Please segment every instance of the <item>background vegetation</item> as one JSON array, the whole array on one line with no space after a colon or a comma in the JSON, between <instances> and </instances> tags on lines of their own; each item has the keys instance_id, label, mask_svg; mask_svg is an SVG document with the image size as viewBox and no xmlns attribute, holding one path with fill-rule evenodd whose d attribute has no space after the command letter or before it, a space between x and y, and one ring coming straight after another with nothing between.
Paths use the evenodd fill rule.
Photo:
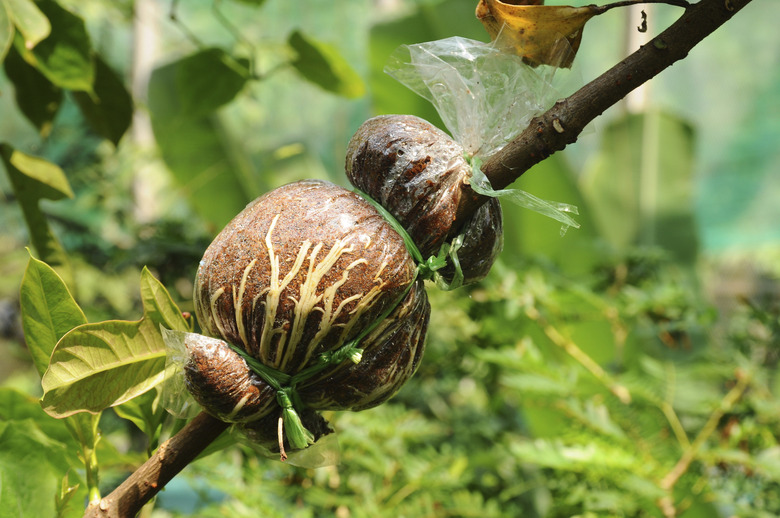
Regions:
<instances>
[{"instance_id":1,"label":"background vegetation","mask_svg":"<svg viewBox=\"0 0 780 518\"><path fill-rule=\"evenodd\" d=\"M341 464L319 469L296 468L261 457L243 444L196 461L156 499L153 516L672 516L777 516L780 512L780 380L778 376L778 209L780 150L780 36L770 21L780 17L780 4L757 1L636 98L608 112L580 142L529 171L517 184L538 196L579 205L582 228L559 237L557 223L516 207L505 206L506 247L500 262L485 282L459 292L431 293L433 313L425 360L416 376L392 402L367 412L329 415L339 437ZM344 185L343 154L351 133L373 113L412 113L441 124L431 106L381 72L388 56L399 45L458 35L486 40L470 1L257 1L123 2L44 0L34 4L51 22L51 37L38 17L18 17L23 1L0 0L0 141L6 174L0 174L0 354L0 516L81 516L92 472L84 468L94 453L100 468L100 487L106 494L178 425L159 408L156 391L101 415L96 452L83 448L70 432L91 427L49 417L40 409L41 381L21 332L19 287L29 258L25 245L59 270L89 321L140 318L138 280L145 265L160 279L183 310L190 310L194 268L214 234L252 198L278 185L303 178L324 178ZM577 67L584 83L618 61L639 20L616 11L594 19L586 29ZM652 32L675 18L675 8L648 7ZM65 175L48 166L10 161L14 149L57 165ZM24 42L42 39L31 51Z\"/></svg>"}]
</instances>

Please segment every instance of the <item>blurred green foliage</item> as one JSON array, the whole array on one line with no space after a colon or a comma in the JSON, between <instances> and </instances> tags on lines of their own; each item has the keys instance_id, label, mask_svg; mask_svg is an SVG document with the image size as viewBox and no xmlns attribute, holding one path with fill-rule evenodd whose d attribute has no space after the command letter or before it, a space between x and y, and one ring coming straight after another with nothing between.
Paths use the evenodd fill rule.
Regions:
<instances>
[{"instance_id":1,"label":"blurred green foliage","mask_svg":"<svg viewBox=\"0 0 780 518\"><path fill-rule=\"evenodd\" d=\"M197 460L157 500L154 516L673 516L777 516L780 512L780 378L776 375L780 330L773 197L779 130L771 114L778 101L777 35L767 34L768 10L780 16L780 5L747 9L665 77L678 77L666 107L632 114L619 106L572 150L553 156L526 173L516 184L534 195L578 205L582 228L560 236L558 223L517 207L505 206L506 251L486 281L457 293L431 292L433 312L425 358L417 374L392 402L365 412L328 415L339 435L341 464L309 471L267 459L225 437L221 453ZM62 356L84 322L110 335L143 328L157 346L154 324L191 309L192 276L209 239L250 200L277 185L304 178L323 178L343 184L343 151L359 123L375 113L412 113L441 124L431 105L382 74L387 57L397 46L456 35L486 40L473 15L473 0L375 2L350 0L296 2L199 0L156 7L153 18L158 45L151 70L133 69L126 55L144 53L132 24L140 2L0 0L0 141L4 173L0 175L0 353L0 516L80 516L89 489L107 492L183 423L163 413L159 387L127 401L112 393L115 409L54 420L41 409L39 375L58 341ZM628 21L615 16L589 24L580 53L584 81L618 60L610 54ZM723 77L722 60L747 68L753 59L763 81L736 102L712 102L722 87L721 101L758 78L753 72ZM734 243L762 246L746 263L711 254ZM762 43L747 58L736 56L734 33ZM130 381L141 384L163 369L159 360L153 370ZM667 21L676 11L658 6L654 19ZM146 74L147 82L131 92L129 78ZM28 258L25 245L58 271ZM21 334L19 307L32 312ZM141 296L136 284L145 264L163 283L144 270ZM143 136L144 114L149 116L152 136ZM704 79L678 79L689 68Z\"/></svg>"}]
</instances>

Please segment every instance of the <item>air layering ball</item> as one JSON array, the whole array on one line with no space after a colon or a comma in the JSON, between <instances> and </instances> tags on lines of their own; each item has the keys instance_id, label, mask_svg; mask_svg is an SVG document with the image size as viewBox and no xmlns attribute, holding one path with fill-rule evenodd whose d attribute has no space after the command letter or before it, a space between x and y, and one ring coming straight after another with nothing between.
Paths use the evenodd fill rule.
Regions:
<instances>
[{"instance_id":1,"label":"air layering ball","mask_svg":"<svg viewBox=\"0 0 780 518\"><path fill-rule=\"evenodd\" d=\"M395 307L360 343L363 358L356 364L348 360L330 366L296 386L302 403L311 410L360 410L375 406L390 398L415 371L421 358L430 311L422 280L415 280L416 265L404 245L403 239L368 202L352 192L326 182L310 180L289 184L261 196L234 218L208 247L197 272L194 297L197 317L204 333L233 344L263 364L285 374L294 375L319 361L320 354L340 348L378 320L382 313ZM273 404L275 391L260 376L249 370L242 358L225 344L207 340L190 340L187 345L191 355L185 371L188 388L205 410L227 421L246 422L278 419L279 407Z\"/></svg>"}]
</instances>

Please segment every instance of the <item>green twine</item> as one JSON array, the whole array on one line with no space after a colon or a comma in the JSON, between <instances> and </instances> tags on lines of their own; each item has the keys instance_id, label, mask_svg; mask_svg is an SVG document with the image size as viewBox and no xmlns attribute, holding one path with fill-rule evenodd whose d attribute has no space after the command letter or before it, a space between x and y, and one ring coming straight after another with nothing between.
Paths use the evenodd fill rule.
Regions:
<instances>
[{"instance_id":1,"label":"green twine","mask_svg":"<svg viewBox=\"0 0 780 518\"><path fill-rule=\"evenodd\" d=\"M439 288L449 291L461 287L464 277L457 254L463 243L463 235L459 235L453 239L451 243L444 243L437 254L424 260L420 251L406 230L391 213L365 193L357 189L353 190L373 206L402 238L409 253L417 265L413 279L401 295L391 304L368 326L359 335L335 350L320 354L317 362L292 376L268 366L251 356L244 350L232 344L227 343L233 350L243 357L250 369L258 375L276 391L277 402L282 410L282 416L285 434L292 448L303 449L314 443L314 436L303 424L296 408L302 408L303 404L296 389L297 385L332 365L337 365L348 359L356 364L361 361L363 350L358 347L361 341L398 307L408 294L417 279L433 280ZM448 282L437 271L447 266L448 258L456 271L452 281Z\"/></svg>"}]
</instances>

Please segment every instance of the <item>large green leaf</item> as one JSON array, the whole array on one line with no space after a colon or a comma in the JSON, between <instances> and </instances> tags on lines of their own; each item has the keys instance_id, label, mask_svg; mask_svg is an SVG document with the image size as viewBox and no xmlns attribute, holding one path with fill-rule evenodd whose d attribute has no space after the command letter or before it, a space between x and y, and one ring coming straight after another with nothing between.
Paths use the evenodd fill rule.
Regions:
<instances>
[{"instance_id":1,"label":"large green leaf","mask_svg":"<svg viewBox=\"0 0 780 518\"><path fill-rule=\"evenodd\" d=\"M257 192L252 187L251 172L247 171L245 162L235 159L227 142L230 137L223 135L222 129L214 114L218 108L233 99L246 83L247 73L243 63L236 61L219 49L209 49L156 69L151 76L149 88L149 106L153 129L164 160L183 192L199 215L217 230L223 226L250 201L252 192Z\"/></svg>"},{"instance_id":2,"label":"large green leaf","mask_svg":"<svg viewBox=\"0 0 780 518\"><path fill-rule=\"evenodd\" d=\"M51 34L32 49L27 47L23 36L18 32L14 42L15 47L26 61L36 68L53 83L59 87L72 90L92 92L95 75L95 66L90 42L84 22L81 18L66 10L53 0L41 0L36 4L51 22Z\"/></svg>"},{"instance_id":3,"label":"large green leaf","mask_svg":"<svg viewBox=\"0 0 780 518\"><path fill-rule=\"evenodd\" d=\"M15 29L9 14L7 11L4 3L0 1L0 61L3 61L8 51L11 47L13 42Z\"/></svg>"},{"instance_id":4,"label":"large green leaf","mask_svg":"<svg viewBox=\"0 0 780 518\"><path fill-rule=\"evenodd\" d=\"M179 330L187 330L187 323L165 289L145 268L141 280L141 290L144 307L144 317L137 321L109 321L83 325L72 330L59 341L52 355L50 365L43 377L42 383L44 391L42 405L45 411L54 417L65 417L80 412L96 413L106 408L120 404L151 389L164 379L166 349L159 330L160 325Z\"/></svg>"},{"instance_id":5,"label":"large green leaf","mask_svg":"<svg viewBox=\"0 0 780 518\"><path fill-rule=\"evenodd\" d=\"M341 55L335 47L304 35L299 31L293 31L288 39L288 43L295 52L297 57L292 61L293 67L307 80L326 90L348 98L356 98L365 95L365 84L359 75Z\"/></svg>"},{"instance_id":6,"label":"large green leaf","mask_svg":"<svg viewBox=\"0 0 780 518\"><path fill-rule=\"evenodd\" d=\"M556 154L528 170L511 188L523 189L540 198L573 204L578 207L580 214L574 217L582 226L578 229L570 228L564 236L559 235L561 224L555 220L530 210L508 203L502 203L504 215L504 232L505 244L504 253L519 256L536 255L546 257L570 272L576 273L588 271L600 257L595 242L597 232L590 217L590 210L579 192L573 173L567 163L564 155Z\"/></svg>"},{"instance_id":7,"label":"large green leaf","mask_svg":"<svg viewBox=\"0 0 780 518\"><path fill-rule=\"evenodd\" d=\"M87 323L85 315L74 299L61 277L46 263L31 257L24 275L20 291L20 302L25 339L39 374L43 376L49 364L49 359L56 344L67 332L80 325Z\"/></svg>"},{"instance_id":8,"label":"large green leaf","mask_svg":"<svg viewBox=\"0 0 780 518\"><path fill-rule=\"evenodd\" d=\"M190 121L199 119L210 114L233 99L244 87L249 77L248 64L247 60L237 60L219 48L208 48L156 69L150 79L149 102L153 117L186 119Z\"/></svg>"},{"instance_id":9,"label":"large green leaf","mask_svg":"<svg viewBox=\"0 0 780 518\"><path fill-rule=\"evenodd\" d=\"M68 259L61 245L52 232L44 215L38 205L40 199L57 200L68 197L72 198L73 194L63 171L57 166L45 160L25 154L6 144L0 144L0 154L25 218L31 241L40 258L58 271L68 285L72 277Z\"/></svg>"},{"instance_id":10,"label":"large green leaf","mask_svg":"<svg viewBox=\"0 0 780 518\"><path fill-rule=\"evenodd\" d=\"M633 244L661 246L671 251L681 260L689 262L695 258L697 250L696 230L693 215L693 159L694 133L690 125L678 118L659 112L626 116L613 122L603 131L601 150L597 157L585 170L582 181L583 192L603 236L616 247L623 248Z\"/></svg>"},{"instance_id":11,"label":"large green leaf","mask_svg":"<svg viewBox=\"0 0 780 518\"><path fill-rule=\"evenodd\" d=\"M33 419L0 422L0 497L0 518L55 516L55 497L60 491L60 481L69 468L66 449L64 445L50 438L40 430Z\"/></svg>"},{"instance_id":12,"label":"large green leaf","mask_svg":"<svg viewBox=\"0 0 780 518\"><path fill-rule=\"evenodd\" d=\"M132 121L133 109L133 102L130 94L117 74L97 55L95 61L95 71L94 94L81 91L74 92L74 97L86 120L96 132L116 145L128 129Z\"/></svg>"},{"instance_id":13,"label":"large green leaf","mask_svg":"<svg viewBox=\"0 0 780 518\"><path fill-rule=\"evenodd\" d=\"M14 86L14 91L17 107L39 131L43 137L48 136L53 120L59 109L63 96L62 90L50 81L34 67L27 63L13 47L8 54L4 63L5 73Z\"/></svg>"},{"instance_id":14,"label":"large green leaf","mask_svg":"<svg viewBox=\"0 0 780 518\"><path fill-rule=\"evenodd\" d=\"M16 28L24 39L25 47L31 49L48 36L51 32L51 25L47 17L41 11L33 0L2 0L0 3L4 4L11 20Z\"/></svg>"}]
</instances>

